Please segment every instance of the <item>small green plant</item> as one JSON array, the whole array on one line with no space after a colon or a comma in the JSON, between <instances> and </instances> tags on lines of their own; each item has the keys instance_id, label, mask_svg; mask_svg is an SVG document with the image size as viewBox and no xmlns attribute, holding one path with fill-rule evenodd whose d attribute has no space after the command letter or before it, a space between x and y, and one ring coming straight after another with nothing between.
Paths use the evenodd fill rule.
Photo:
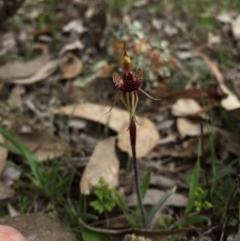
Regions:
<instances>
[{"instance_id":1,"label":"small green plant","mask_svg":"<svg viewBox=\"0 0 240 241\"><path fill-rule=\"evenodd\" d=\"M208 191L204 191L201 187L197 187L197 189L194 194L195 194L195 202L194 200L195 209L198 213L199 212L203 210L207 210L211 208L212 208L212 204L208 201L203 199L206 197L206 192Z\"/></svg>"},{"instance_id":2,"label":"small green plant","mask_svg":"<svg viewBox=\"0 0 240 241\"><path fill-rule=\"evenodd\" d=\"M30 169L30 173L24 173L24 176L28 178L32 182L33 186L32 188L37 190L41 192L47 197L49 197L52 201L55 200L56 195L58 195L66 190L66 188L70 183L74 172L69 173L67 170L60 170L59 165L50 163L41 163L35 155L29 151L29 149L16 137L15 137L10 133L4 129L5 128L0 127L0 132L4 138L8 142L0 143L0 146L5 148L14 153L22 156L25 161L28 165Z\"/></svg>"},{"instance_id":3,"label":"small green plant","mask_svg":"<svg viewBox=\"0 0 240 241\"><path fill-rule=\"evenodd\" d=\"M208 202L203 202L204 195L204 191L200 191L202 190L199 186L200 166L200 156L202 142L199 139L198 151L199 155L191 176L190 187L188 197L188 202L184 212L183 218L181 222L180 221L180 226L187 226L191 224L197 223L201 223L205 221L209 224L211 223L209 218L208 217L201 215L198 214L190 215L194 210L201 209L197 211L200 211L203 207L204 206L206 208L210 208L212 204Z\"/></svg>"},{"instance_id":4,"label":"small green plant","mask_svg":"<svg viewBox=\"0 0 240 241\"><path fill-rule=\"evenodd\" d=\"M96 197L96 199L90 203L90 206L92 206L94 210L101 214L105 212L110 212L116 205L116 203L114 199L113 200L113 196L115 192L114 188L110 188L107 182L102 177L99 179L99 183L94 187L94 191L93 192Z\"/></svg>"}]
</instances>

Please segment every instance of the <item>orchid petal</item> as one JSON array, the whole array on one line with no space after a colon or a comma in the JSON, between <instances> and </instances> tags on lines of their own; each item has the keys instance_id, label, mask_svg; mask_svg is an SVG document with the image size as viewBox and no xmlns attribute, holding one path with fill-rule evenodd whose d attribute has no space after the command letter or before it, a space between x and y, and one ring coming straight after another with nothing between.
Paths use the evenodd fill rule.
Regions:
<instances>
[{"instance_id":1,"label":"orchid petal","mask_svg":"<svg viewBox=\"0 0 240 241\"><path fill-rule=\"evenodd\" d=\"M139 87L139 89L144 95L153 100L158 101L162 99L157 99L153 97L146 92L142 89Z\"/></svg>"}]
</instances>

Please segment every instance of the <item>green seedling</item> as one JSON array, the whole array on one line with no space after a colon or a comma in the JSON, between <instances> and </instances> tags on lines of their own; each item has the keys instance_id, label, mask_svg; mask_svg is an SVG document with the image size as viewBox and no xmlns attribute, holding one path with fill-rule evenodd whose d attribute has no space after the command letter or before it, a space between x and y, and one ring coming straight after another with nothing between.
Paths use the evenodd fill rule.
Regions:
<instances>
[{"instance_id":1,"label":"green seedling","mask_svg":"<svg viewBox=\"0 0 240 241\"><path fill-rule=\"evenodd\" d=\"M16 137L11 134L1 127L0 128L0 132L3 136L6 142L0 144L3 147L16 154L22 156L25 161L29 166L31 171L32 172L23 174L31 181L35 188L42 192L45 196L49 197L52 201L55 200L56 195L58 195L66 190L66 187L69 185L72 178L73 172L70 174L65 170L60 170L59 165L50 163L41 163L34 154L30 152L26 146Z\"/></svg>"},{"instance_id":2,"label":"green seedling","mask_svg":"<svg viewBox=\"0 0 240 241\"><path fill-rule=\"evenodd\" d=\"M209 224L211 223L209 219L205 216L200 215L196 214L192 216L190 215L194 210L198 210L199 211L203 209L208 209L212 207L212 204L208 202L202 201L205 196L205 192L199 186L200 166L200 155L198 155L198 158L192 173L191 178L189 191L188 198L188 202L184 212L183 218L181 222L180 221L180 226L188 226L189 224L200 223L201 223L205 221ZM201 146L202 144L200 140L199 142L198 149L198 153L202 152L201 151Z\"/></svg>"},{"instance_id":3,"label":"green seedling","mask_svg":"<svg viewBox=\"0 0 240 241\"><path fill-rule=\"evenodd\" d=\"M99 183L94 187L94 191L93 192L96 197L96 199L90 203L90 206L92 206L94 210L101 214L105 212L110 212L116 205L116 203L114 199L113 200L114 189L109 187L108 183L102 177L99 179Z\"/></svg>"}]
</instances>

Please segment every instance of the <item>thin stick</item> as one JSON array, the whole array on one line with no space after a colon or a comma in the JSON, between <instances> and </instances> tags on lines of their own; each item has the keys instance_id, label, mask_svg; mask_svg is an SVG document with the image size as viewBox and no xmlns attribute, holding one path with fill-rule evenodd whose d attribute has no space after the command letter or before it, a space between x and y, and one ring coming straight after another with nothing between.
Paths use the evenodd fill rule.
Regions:
<instances>
[{"instance_id":1,"label":"thin stick","mask_svg":"<svg viewBox=\"0 0 240 241\"><path fill-rule=\"evenodd\" d=\"M146 223L145 219L144 210L141 197L139 183L138 170L138 166L136 156L136 124L134 119L133 117L130 121L129 131L130 137L131 146L132 152L132 161L134 173L134 176L136 191L138 203L140 210L142 222L143 229L144 228L146 227Z\"/></svg>"}]
</instances>

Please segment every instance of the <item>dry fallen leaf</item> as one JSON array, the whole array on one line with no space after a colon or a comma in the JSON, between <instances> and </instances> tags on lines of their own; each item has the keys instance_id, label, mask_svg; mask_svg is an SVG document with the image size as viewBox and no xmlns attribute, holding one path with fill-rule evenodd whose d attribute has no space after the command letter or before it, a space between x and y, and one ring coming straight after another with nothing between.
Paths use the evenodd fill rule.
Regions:
<instances>
[{"instance_id":1,"label":"dry fallen leaf","mask_svg":"<svg viewBox=\"0 0 240 241\"><path fill-rule=\"evenodd\" d=\"M67 61L60 64L60 68L62 73L62 78L67 79L75 78L77 76L81 73L83 66L82 61L75 55L70 52L67 52L65 58L66 56Z\"/></svg>"},{"instance_id":2,"label":"dry fallen leaf","mask_svg":"<svg viewBox=\"0 0 240 241\"><path fill-rule=\"evenodd\" d=\"M17 85L11 90L11 92L8 99L8 104L9 104L11 108L16 108L21 110L23 109L22 96L24 93L25 95L26 90L23 86Z\"/></svg>"},{"instance_id":3,"label":"dry fallen leaf","mask_svg":"<svg viewBox=\"0 0 240 241\"><path fill-rule=\"evenodd\" d=\"M108 115L104 115L110 110L111 106L106 106L88 103L83 103L75 106L71 105L59 108L60 109L55 110L55 114L61 114L73 116L82 118L97 122L109 126L109 128L119 133L118 136L118 147L122 150L127 152L131 155L131 151L129 141L129 132L127 131L129 122L129 114L127 111L114 107ZM145 118L140 118L136 116L137 122L141 125L137 125L137 157L142 157L148 154L158 143L160 138L157 130L154 125L149 119Z\"/></svg>"},{"instance_id":4,"label":"dry fallen leaf","mask_svg":"<svg viewBox=\"0 0 240 241\"><path fill-rule=\"evenodd\" d=\"M238 98L223 84L220 84L220 87L223 92L228 96L224 98L221 101L221 103L222 107L229 111L232 110L239 108L240 108L240 102Z\"/></svg>"},{"instance_id":5,"label":"dry fallen leaf","mask_svg":"<svg viewBox=\"0 0 240 241\"><path fill-rule=\"evenodd\" d=\"M223 95L223 94L218 92L218 90L216 89L200 89L192 88L190 89L185 89L173 92L168 93L161 96L161 100L172 100L180 98L183 99L198 99L207 98L218 99L224 96Z\"/></svg>"},{"instance_id":6,"label":"dry fallen leaf","mask_svg":"<svg viewBox=\"0 0 240 241\"><path fill-rule=\"evenodd\" d=\"M52 60L50 61L38 68L38 72L37 72L33 75L29 77L23 78L10 79L6 81L6 82L18 84L32 84L42 80L46 78L50 75L58 68L59 64L62 61L57 59L58 60Z\"/></svg>"},{"instance_id":7,"label":"dry fallen leaf","mask_svg":"<svg viewBox=\"0 0 240 241\"><path fill-rule=\"evenodd\" d=\"M129 123L129 114L127 111L116 108L116 107L112 109L110 113L106 115L106 113L110 110L111 106L107 106L89 103L80 103L82 104L73 105L69 105L55 110L55 114L60 114L78 117L93 121L100 123L104 125L108 125L110 129L111 129L117 132L121 131L123 125L127 123Z\"/></svg>"},{"instance_id":8,"label":"dry fallen leaf","mask_svg":"<svg viewBox=\"0 0 240 241\"><path fill-rule=\"evenodd\" d=\"M221 100L221 104L224 109L229 110L235 109L240 107L240 102L236 96L224 85L224 78L216 63L211 60L205 55L199 52L198 53L198 54L205 62L216 78L223 93L227 95L226 97ZM240 22L240 16L239 18L239 24Z\"/></svg>"},{"instance_id":9,"label":"dry fallen leaf","mask_svg":"<svg viewBox=\"0 0 240 241\"><path fill-rule=\"evenodd\" d=\"M41 49L43 54L39 57L28 62L24 63L18 62L8 63L0 67L0 79L4 81L11 82L11 80L17 79L28 78L33 75L48 62L49 58L49 54L47 46L38 44L33 48L37 49Z\"/></svg>"},{"instance_id":10,"label":"dry fallen leaf","mask_svg":"<svg viewBox=\"0 0 240 241\"><path fill-rule=\"evenodd\" d=\"M81 179L80 186L80 193L87 195L91 193L92 187L99 183L100 177L103 177L110 187L116 187L118 184L119 162L115 150L115 137L111 137L102 141L97 144L91 157L85 169Z\"/></svg>"},{"instance_id":11,"label":"dry fallen leaf","mask_svg":"<svg viewBox=\"0 0 240 241\"><path fill-rule=\"evenodd\" d=\"M145 156L149 154L149 153L153 148L157 146L160 139L160 136L154 124L147 118L137 118L137 122L140 124L137 124L137 129L136 150L136 154L137 158L140 158ZM118 147L123 151L128 152L129 155L132 156L131 146L130 143L129 132L127 131L128 127L128 123L124 124L126 125L123 125L122 129L118 134Z\"/></svg>"},{"instance_id":12,"label":"dry fallen leaf","mask_svg":"<svg viewBox=\"0 0 240 241\"><path fill-rule=\"evenodd\" d=\"M7 149L6 149L2 147L0 147L0 175L1 175L5 166L8 153ZM4 139L2 135L0 133L0 143L4 142Z\"/></svg>"},{"instance_id":13,"label":"dry fallen leaf","mask_svg":"<svg viewBox=\"0 0 240 241\"><path fill-rule=\"evenodd\" d=\"M192 99L187 99L179 98L172 106L172 107L171 111L174 116L199 116L203 118L206 118L206 114L202 113L202 108L200 105L196 100Z\"/></svg>"},{"instance_id":14,"label":"dry fallen leaf","mask_svg":"<svg viewBox=\"0 0 240 241\"><path fill-rule=\"evenodd\" d=\"M216 19L221 22L227 24L227 23L231 23L233 21L232 17L229 13L225 12L226 13L222 13L216 16Z\"/></svg>"},{"instance_id":15,"label":"dry fallen leaf","mask_svg":"<svg viewBox=\"0 0 240 241\"><path fill-rule=\"evenodd\" d=\"M195 122L188 120L190 119L182 118L177 118L176 123L177 128L179 133L181 137L190 136L200 136L201 134L201 127L199 122ZM203 124L203 134L207 134L210 130L211 132L211 128L209 125L209 127L205 124Z\"/></svg>"},{"instance_id":16,"label":"dry fallen leaf","mask_svg":"<svg viewBox=\"0 0 240 241\"><path fill-rule=\"evenodd\" d=\"M240 38L240 14L238 17L231 22L232 30L233 35L235 39L239 40Z\"/></svg>"},{"instance_id":17,"label":"dry fallen leaf","mask_svg":"<svg viewBox=\"0 0 240 241\"><path fill-rule=\"evenodd\" d=\"M13 196L14 196L15 192L13 189L7 186L2 182L0 180L0 200L4 200L9 198Z\"/></svg>"},{"instance_id":18,"label":"dry fallen leaf","mask_svg":"<svg viewBox=\"0 0 240 241\"><path fill-rule=\"evenodd\" d=\"M40 131L42 132L21 133L16 133L20 140L28 147L30 151L32 151L37 158L41 161L45 161L60 157L65 153L70 150L70 147L63 141L57 137L55 136L50 135L47 131Z\"/></svg>"}]
</instances>

